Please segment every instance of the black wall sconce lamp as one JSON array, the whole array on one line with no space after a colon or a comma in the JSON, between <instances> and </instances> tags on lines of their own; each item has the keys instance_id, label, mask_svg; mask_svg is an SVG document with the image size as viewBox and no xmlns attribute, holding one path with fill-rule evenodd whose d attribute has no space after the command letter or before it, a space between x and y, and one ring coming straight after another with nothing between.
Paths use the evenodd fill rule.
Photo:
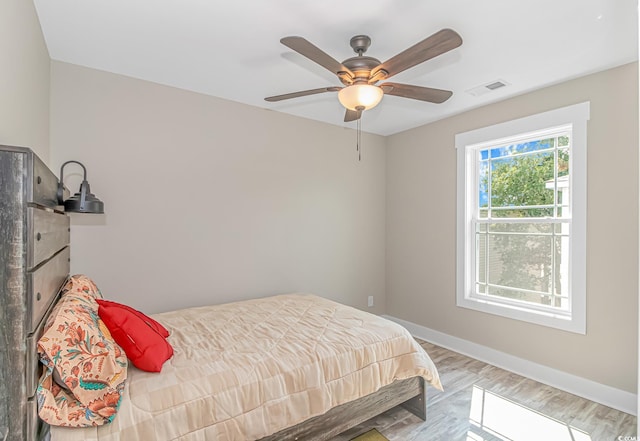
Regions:
<instances>
[{"instance_id":1,"label":"black wall sconce lamp","mask_svg":"<svg viewBox=\"0 0 640 441\"><path fill-rule=\"evenodd\" d=\"M65 212L73 212L95 214L104 214L104 203L98 199L95 195L90 192L90 187L87 181L87 174L85 166L81 163L73 159L62 164L60 172L60 177L57 194L58 202L60 205L64 205ZM64 200L63 170L66 165L72 163L79 164L82 168L84 173L83 180L80 186L79 192L66 200Z\"/></svg>"}]
</instances>

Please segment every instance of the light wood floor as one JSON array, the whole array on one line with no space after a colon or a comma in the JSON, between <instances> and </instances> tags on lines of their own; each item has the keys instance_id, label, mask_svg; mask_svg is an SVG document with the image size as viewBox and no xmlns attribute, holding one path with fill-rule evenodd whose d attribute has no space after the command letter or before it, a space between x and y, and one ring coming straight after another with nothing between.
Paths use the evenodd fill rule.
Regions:
<instances>
[{"instance_id":1,"label":"light wood floor","mask_svg":"<svg viewBox=\"0 0 640 441\"><path fill-rule=\"evenodd\" d=\"M492 441L496 440L533 441L615 441L620 436L637 436L637 419L633 416L576 396L471 358L426 342L420 341L437 366L445 392L440 392L428 387L427 421L423 421L401 408L397 407L354 428L336 437L331 441L345 441L375 427L391 441Z\"/></svg>"}]
</instances>

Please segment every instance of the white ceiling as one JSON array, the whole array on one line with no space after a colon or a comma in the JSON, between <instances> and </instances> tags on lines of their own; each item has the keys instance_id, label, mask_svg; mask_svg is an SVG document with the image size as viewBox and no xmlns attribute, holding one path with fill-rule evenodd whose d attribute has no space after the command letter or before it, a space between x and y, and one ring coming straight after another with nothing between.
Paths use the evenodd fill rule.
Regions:
<instances>
[{"instance_id":1,"label":"white ceiling","mask_svg":"<svg viewBox=\"0 0 640 441\"><path fill-rule=\"evenodd\" d=\"M391 81L452 90L454 96L442 105L385 95L381 105L363 114L363 131L387 135L428 123L466 110L549 85L637 60L638 56L638 0L372 0L368 2L336 0L232 0L34 0L51 58L194 91L264 108L347 127L355 127L355 122L343 123L344 111L333 92L274 103L265 102L264 97L314 88L342 85L333 74L279 43L283 36L302 36L339 61L355 55L349 45L350 37L359 34L369 35L373 42L367 54L384 61L442 28L454 28L463 38L463 46L392 77ZM465 91L498 79L506 81L509 86L481 96L473 96Z\"/></svg>"}]
</instances>

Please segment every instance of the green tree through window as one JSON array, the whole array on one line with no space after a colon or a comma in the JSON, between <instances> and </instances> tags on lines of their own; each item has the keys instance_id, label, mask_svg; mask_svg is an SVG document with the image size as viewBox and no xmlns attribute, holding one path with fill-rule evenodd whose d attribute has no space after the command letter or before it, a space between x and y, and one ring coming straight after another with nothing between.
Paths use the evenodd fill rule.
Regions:
<instances>
[{"instance_id":1,"label":"green tree through window","mask_svg":"<svg viewBox=\"0 0 640 441\"><path fill-rule=\"evenodd\" d=\"M569 176L569 139L567 135L507 146L480 149L479 218L490 218L487 223L480 224L478 230L479 242L477 263L480 282L487 283L478 287L481 293L557 307L562 307L561 292L566 291L567 275L562 273L560 262L568 256L562 256L562 226L538 220L567 217L568 201L562 201L567 195L558 183ZM509 219L525 219L532 222L509 222Z\"/></svg>"}]
</instances>

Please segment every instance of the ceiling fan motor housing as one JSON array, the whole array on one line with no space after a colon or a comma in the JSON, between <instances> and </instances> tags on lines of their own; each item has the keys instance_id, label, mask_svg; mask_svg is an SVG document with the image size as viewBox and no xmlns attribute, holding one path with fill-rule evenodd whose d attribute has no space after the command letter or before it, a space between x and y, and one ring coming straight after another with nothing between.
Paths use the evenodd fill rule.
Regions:
<instances>
[{"instance_id":1,"label":"ceiling fan motor housing","mask_svg":"<svg viewBox=\"0 0 640 441\"><path fill-rule=\"evenodd\" d=\"M367 56L357 56L346 59L341 63L356 75L352 83L369 83L370 71L382 63L379 60L375 58Z\"/></svg>"},{"instance_id":2,"label":"ceiling fan motor housing","mask_svg":"<svg viewBox=\"0 0 640 441\"><path fill-rule=\"evenodd\" d=\"M350 41L350 45L357 54L361 55L367 51L371 44L371 40L369 36L365 35L357 35L352 37Z\"/></svg>"},{"instance_id":3,"label":"ceiling fan motor housing","mask_svg":"<svg viewBox=\"0 0 640 441\"><path fill-rule=\"evenodd\" d=\"M350 45L359 56L349 58L343 61L342 64L355 74L355 78L348 78L340 77L344 85L369 83L370 73L372 69L381 64L379 60L375 58L363 55L371 45L371 40L369 36L365 35L356 35L350 39Z\"/></svg>"}]
</instances>

